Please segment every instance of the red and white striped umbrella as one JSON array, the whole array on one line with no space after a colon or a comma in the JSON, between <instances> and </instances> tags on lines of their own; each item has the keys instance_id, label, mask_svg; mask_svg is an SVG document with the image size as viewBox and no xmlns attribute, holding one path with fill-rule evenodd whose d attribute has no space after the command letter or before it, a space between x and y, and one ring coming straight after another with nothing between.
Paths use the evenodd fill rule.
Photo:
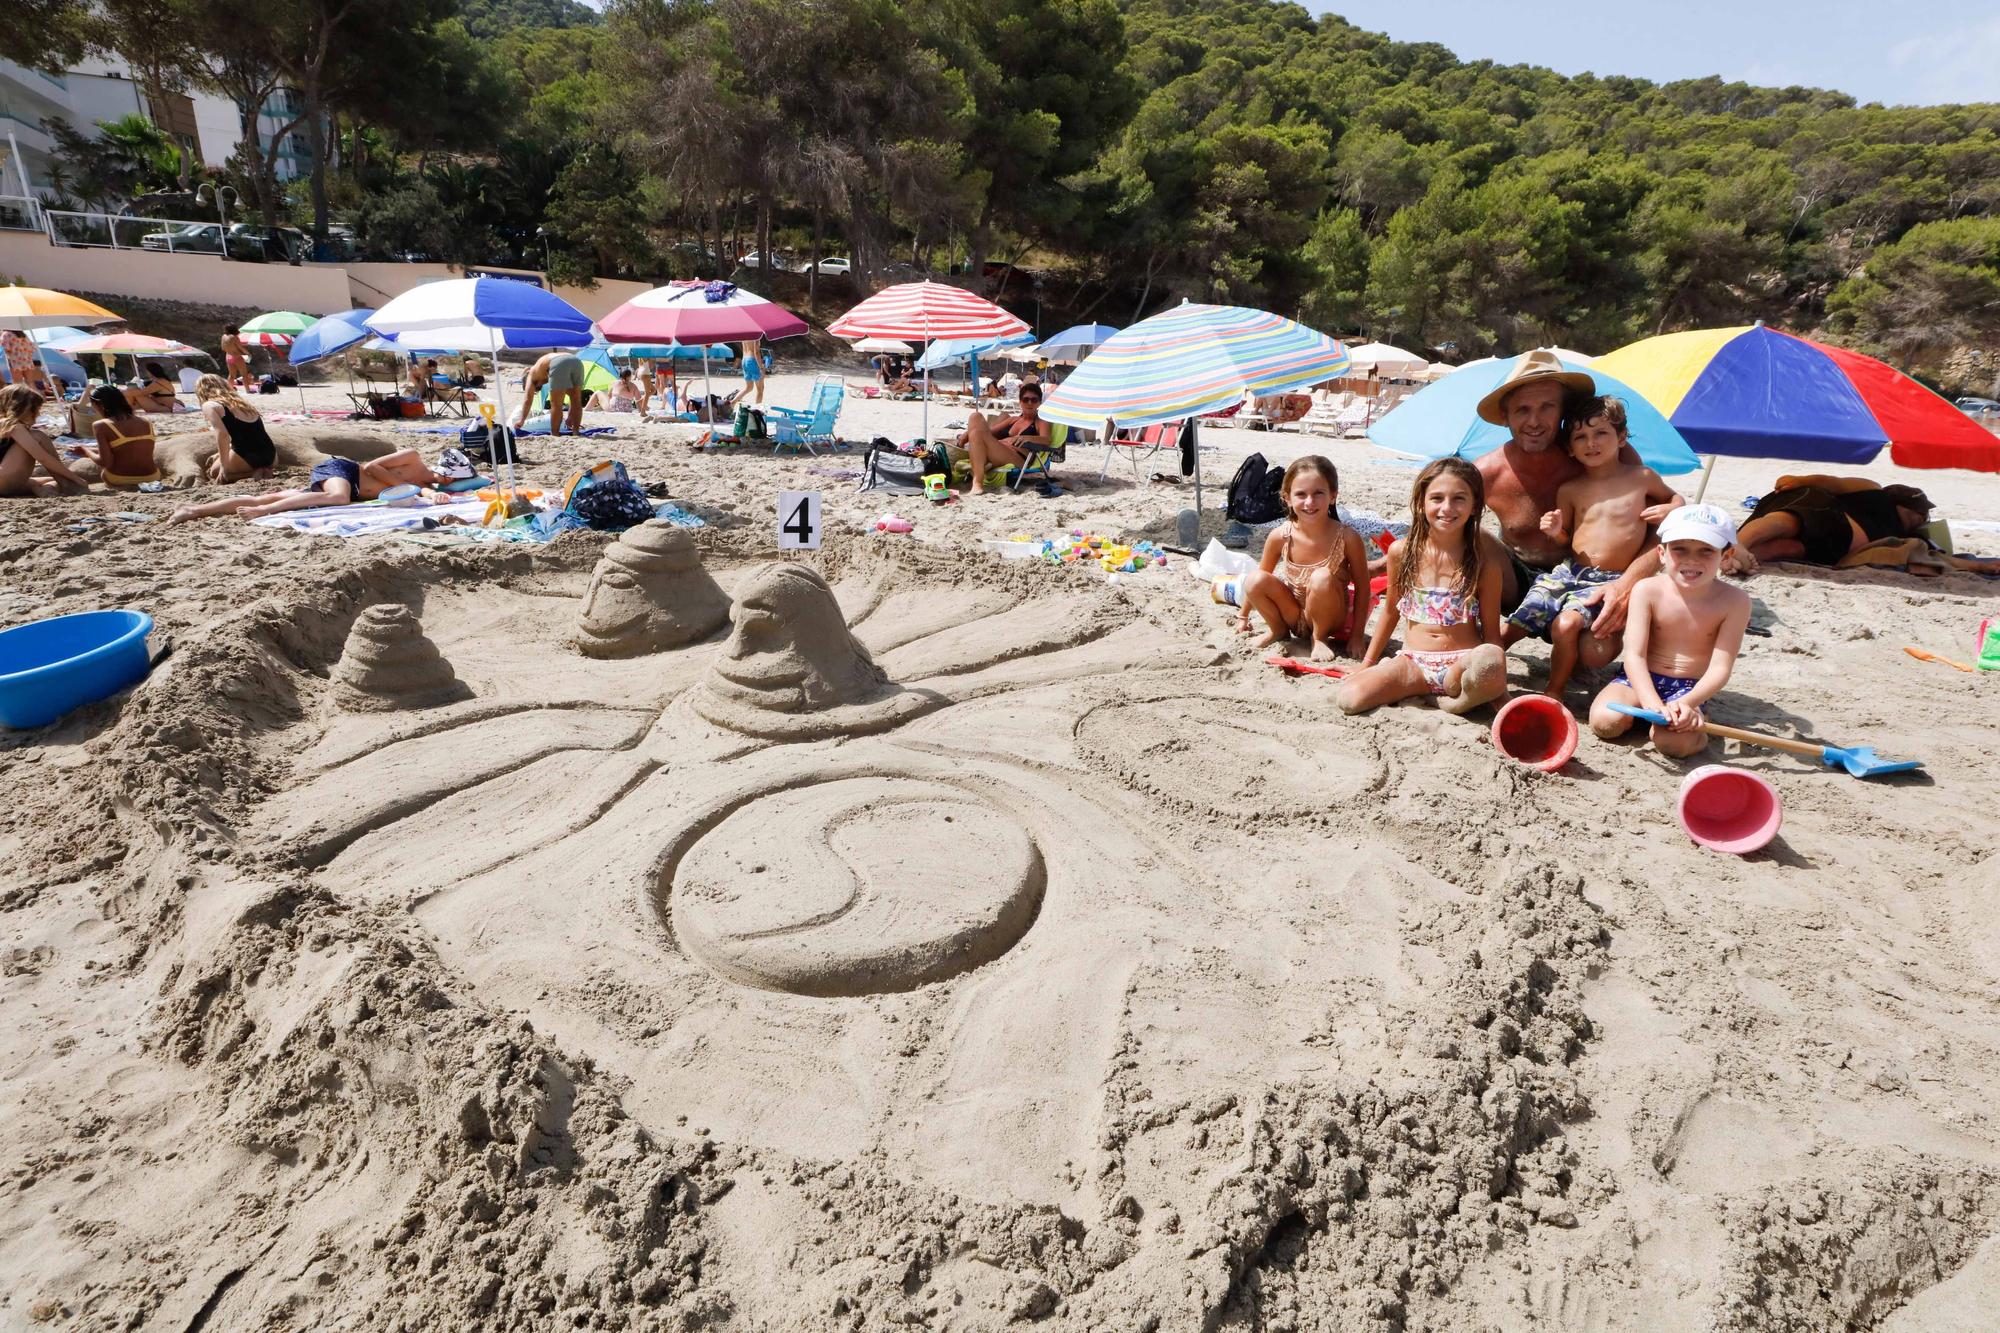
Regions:
<instances>
[{"instance_id":1,"label":"red and white striped umbrella","mask_svg":"<svg viewBox=\"0 0 2000 1333\"><path fill-rule=\"evenodd\" d=\"M632 298L598 322L607 341L615 343L665 343L698 344L786 338L806 333L806 321L779 305L727 282L672 282Z\"/></svg>"},{"instance_id":2,"label":"red and white striped umbrella","mask_svg":"<svg viewBox=\"0 0 2000 1333\"><path fill-rule=\"evenodd\" d=\"M930 281L893 285L864 300L829 326L829 333L844 339L876 337L934 340L1013 336L1031 331L1026 323L1002 308L964 289Z\"/></svg>"},{"instance_id":3,"label":"red and white striped umbrella","mask_svg":"<svg viewBox=\"0 0 2000 1333\"><path fill-rule=\"evenodd\" d=\"M256 331L240 331L238 337L245 346L256 346L272 348L289 348L294 340L292 336L284 333Z\"/></svg>"}]
</instances>

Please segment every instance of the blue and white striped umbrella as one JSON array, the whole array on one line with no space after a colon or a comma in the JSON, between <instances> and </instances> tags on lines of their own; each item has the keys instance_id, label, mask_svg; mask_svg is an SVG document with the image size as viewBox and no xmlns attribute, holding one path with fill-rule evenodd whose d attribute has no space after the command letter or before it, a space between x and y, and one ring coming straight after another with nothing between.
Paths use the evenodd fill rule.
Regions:
<instances>
[{"instance_id":1,"label":"blue and white striped umbrella","mask_svg":"<svg viewBox=\"0 0 2000 1333\"><path fill-rule=\"evenodd\" d=\"M402 345L452 351L497 351L583 347L592 341L591 319L566 301L532 283L488 276L426 282L392 299L365 322L372 332L397 338Z\"/></svg>"},{"instance_id":2,"label":"blue and white striped umbrella","mask_svg":"<svg viewBox=\"0 0 2000 1333\"><path fill-rule=\"evenodd\" d=\"M1386 449L1428 460L1455 454L1472 460L1504 445L1512 433L1505 427L1487 422L1477 414L1478 403L1514 373L1516 358L1467 365L1416 393L1368 427L1367 436ZM1697 471L1702 464L1680 433L1648 400L1621 381L1583 360L1557 356L1564 369L1591 375L1600 395L1619 397L1626 405L1630 443L1644 464L1664 476Z\"/></svg>"},{"instance_id":3,"label":"blue and white striped umbrella","mask_svg":"<svg viewBox=\"0 0 2000 1333\"><path fill-rule=\"evenodd\" d=\"M1187 303L1144 320L1108 338L1046 399L1040 415L1052 421L1086 429L1110 420L1122 427L1135 427L1209 414L1239 403L1246 392L1262 395L1301 387L1337 376L1350 363L1341 342L1273 313L1241 307Z\"/></svg>"},{"instance_id":4,"label":"blue and white striped umbrella","mask_svg":"<svg viewBox=\"0 0 2000 1333\"><path fill-rule=\"evenodd\" d=\"M288 352L288 360L295 365L301 365L338 353L366 340L371 336L365 321L376 313L373 309L359 308L319 319L296 336Z\"/></svg>"}]
</instances>

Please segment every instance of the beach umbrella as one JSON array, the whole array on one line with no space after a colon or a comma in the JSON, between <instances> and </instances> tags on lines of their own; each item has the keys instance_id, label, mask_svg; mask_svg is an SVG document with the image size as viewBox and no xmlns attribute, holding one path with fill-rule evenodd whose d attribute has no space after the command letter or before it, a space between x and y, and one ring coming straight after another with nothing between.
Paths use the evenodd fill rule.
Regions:
<instances>
[{"instance_id":1,"label":"beach umbrella","mask_svg":"<svg viewBox=\"0 0 2000 1333\"><path fill-rule=\"evenodd\" d=\"M290 345L288 358L293 365L303 365L343 351L365 341L371 336L365 321L374 315L374 309L358 308L345 312L327 316L314 322L299 332Z\"/></svg>"},{"instance_id":2,"label":"beach umbrella","mask_svg":"<svg viewBox=\"0 0 2000 1333\"><path fill-rule=\"evenodd\" d=\"M974 338L937 340L916 363L918 369L929 370L963 362L984 353L1033 342L1033 335L1024 329L1019 333L997 338Z\"/></svg>"},{"instance_id":3,"label":"beach umbrella","mask_svg":"<svg viewBox=\"0 0 2000 1333\"><path fill-rule=\"evenodd\" d=\"M294 337L312 326L317 321L311 316L297 311L277 311L259 315L240 326L239 331L242 335L257 334L277 334Z\"/></svg>"},{"instance_id":4,"label":"beach umbrella","mask_svg":"<svg viewBox=\"0 0 2000 1333\"><path fill-rule=\"evenodd\" d=\"M1270 394L1303 387L1340 374L1349 363L1340 342L1291 320L1254 308L1186 303L1143 320L1109 338L1045 399L1041 414L1054 422L1084 428L1135 427L1175 420L1189 420L1239 403L1246 393ZM1195 451L1196 523L1203 499L1198 447Z\"/></svg>"},{"instance_id":5,"label":"beach umbrella","mask_svg":"<svg viewBox=\"0 0 2000 1333\"><path fill-rule=\"evenodd\" d=\"M1886 444L1895 463L1911 468L1960 468L2000 473L2000 440L1947 401L1879 360L1758 325L1667 334L1636 342L1599 358L1594 366L1619 377L1663 412L1698 453L1838 464L1869 463Z\"/></svg>"},{"instance_id":6,"label":"beach umbrella","mask_svg":"<svg viewBox=\"0 0 2000 1333\"><path fill-rule=\"evenodd\" d=\"M590 317L539 285L505 278L477 277L426 282L392 299L364 323L373 333L396 338L399 351L418 345L445 352L485 351L493 362L496 418L505 424L504 378L499 372L500 349L531 350L586 347L593 340ZM508 484L514 486L513 451L509 449Z\"/></svg>"},{"instance_id":7,"label":"beach umbrella","mask_svg":"<svg viewBox=\"0 0 2000 1333\"><path fill-rule=\"evenodd\" d=\"M614 343L609 346L610 355L617 359L694 360L707 359L728 362L735 358L736 350L731 344L688 345L631 343Z\"/></svg>"},{"instance_id":8,"label":"beach umbrella","mask_svg":"<svg viewBox=\"0 0 2000 1333\"><path fill-rule=\"evenodd\" d=\"M0 288L0 329L29 334L36 361L46 370L40 343L31 337L35 330L94 325L118 321L121 317L87 300L57 291L16 285Z\"/></svg>"},{"instance_id":9,"label":"beach umbrella","mask_svg":"<svg viewBox=\"0 0 2000 1333\"><path fill-rule=\"evenodd\" d=\"M1399 378L1416 376L1428 369L1429 363L1420 356L1385 343L1373 342L1347 348L1351 365L1350 372L1366 373L1372 369L1380 378Z\"/></svg>"},{"instance_id":10,"label":"beach umbrella","mask_svg":"<svg viewBox=\"0 0 2000 1333\"><path fill-rule=\"evenodd\" d=\"M1427 460L1453 454L1473 460L1506 444L1510 430L1479 418L1476 406L1512 374L1515 359L1468 363L1449 376L1425 387L1369 425L1367 436L1383 448ZM1632 386L1594 365L1588 366L1558 357L1564 368L1591 374L1599 393L1626 401L1630 442L1642 462L1664 476L1682 474L1698 470L1702 463L1678 430Z\"/></svg>"},{"instance_id":11,"label":"beach umbrella","mask_svg":"<svg viewBox=\"0 0 2000 1333\"><path fill-rule=\"evenodd\" d=\"M65 339L60 349L71 356L95 355L105 359L107 379L111 372L111 363L120 355L130 355L134 362L135 373L141 357L176 359L207 356L202 350L172 339L129 333L94 335L78 339Z\"/></svg>"},{"instance_id":12,"label":"beach umbrella","mask_svg":"<svg viewBox=\"0 0 2000 1333\"><path fill-rule=\"evenodd\" d=\"M79 341L92 336L83 329L72 326L54 326L26 331L26 336L34 343L40 346L61 349L67 341Z\"/></svg>"},{"instance_id":13,"label":"beach umbrella","mask_svg":"<svg viewBox=\"0 0 2000 1333\"><path fill-rule=\"evenodd\" d=\"M827 327L830 334L845 339L876 337L917 339L927 344L939 339L995 338L1031 332L1026 322L968 290L926 280L889 286L862 301ZM923 431L928 439L929 371L924 372Z\"/></svg>"},{"instance_id":14,"label":"beach umbrella","mask_svg":"<svg viewBox=\"0 0 2000 1333\"><path fill-rule=\"evenodd\" d=\"M251 332L239 330L239 340L247 347L261 347L269 349L289 349L294 341L293 335L268 331Z\"/></svg>"},{"instance_id":15,"label":"beach umbrella","mask_svg":"<svg viewBox=\"0 0 2000 1333\"><path fill-rule=\"evenodd\" d=\"M900 355L912 355L916 349L909 343L896 338L867 337L853 343L852 350L861 353L880 353Z\"/></svg>"},{"instance_id":16,"label":"beach umbrella","mask_svg":"<svg viewBox=\"0 0 2000 1333\"><path fill-rule=\"evenodd\" d=\"M1042 357L1050 361L1079 362L1089 355L1093 350L1119 331L1115 327L1101 324L1089 324L1073 326L1043 341L1039 347Z\"/></svg>"},{"instance_id":17,"label":"beach umbrella","mask_svg":"<svg viewBox=\"0 0 2000 1333\"><path fill-rule=\"evenodd\" d=\"M695 344L704 349L711 343L773 340L802 335L809 329L805 321L780 305L730 282L678 281L642 293L618 307L598 323L606 340L616 343ZM707 355L703 355L704 394L711 393Z\"/></svg>"}]
</instances>

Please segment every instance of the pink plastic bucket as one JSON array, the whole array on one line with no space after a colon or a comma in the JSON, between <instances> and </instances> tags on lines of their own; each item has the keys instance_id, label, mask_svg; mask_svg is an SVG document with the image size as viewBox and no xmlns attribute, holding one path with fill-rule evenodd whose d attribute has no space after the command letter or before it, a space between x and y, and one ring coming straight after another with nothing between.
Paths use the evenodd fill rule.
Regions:
<instances>
[{"instance_id":1,"label":"pink plastic bucket","mask_svg":"<svg viewBox=\"0 0 2000 1333\"><path fill-rule=\"evenodd\" d=\"M1680 787L1676 811L1679 822L1690 838L1701 846L1742 856L1763 848L1775 838L1782 824L1782 804L1776 788L1761 775L1720 765L1705 765L1687 774Z\"/></svg>"},{"instance_id":2,"label":"pink plastic bucket","mask_svg":"<svg viewBox=\"0 0 2000 1333\"><path fill-rule=\"evenodd\" d=\"M1522 764L1546 772L1554 772L1571 758L1578 743L1578 725L1566 707L1545 695L1530 694L1517 697L1505 704L1495 715L1491 729L1492 742L1502 753Z\"/></svg>"}]
</instances>

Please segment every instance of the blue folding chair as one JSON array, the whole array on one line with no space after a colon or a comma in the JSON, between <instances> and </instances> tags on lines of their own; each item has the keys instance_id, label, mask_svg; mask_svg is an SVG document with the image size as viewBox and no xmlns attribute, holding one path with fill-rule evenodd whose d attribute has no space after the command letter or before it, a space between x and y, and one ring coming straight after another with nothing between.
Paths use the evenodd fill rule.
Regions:
<instances>
[{"instance_id":1,"label":"blue folding chair","mask_svg":"<svg viewBox=\"0 0 2000 1333\"><path fill-rule=\"evenodd\" d=\"M814 444L836 447L835 428L846 387L838 376L816 376L808 406L802 410L775 406L766 408L765 413L774 443L774 454L781 448L805 449L809 454L815 453Z\"/></svg>"}]
</instances>

